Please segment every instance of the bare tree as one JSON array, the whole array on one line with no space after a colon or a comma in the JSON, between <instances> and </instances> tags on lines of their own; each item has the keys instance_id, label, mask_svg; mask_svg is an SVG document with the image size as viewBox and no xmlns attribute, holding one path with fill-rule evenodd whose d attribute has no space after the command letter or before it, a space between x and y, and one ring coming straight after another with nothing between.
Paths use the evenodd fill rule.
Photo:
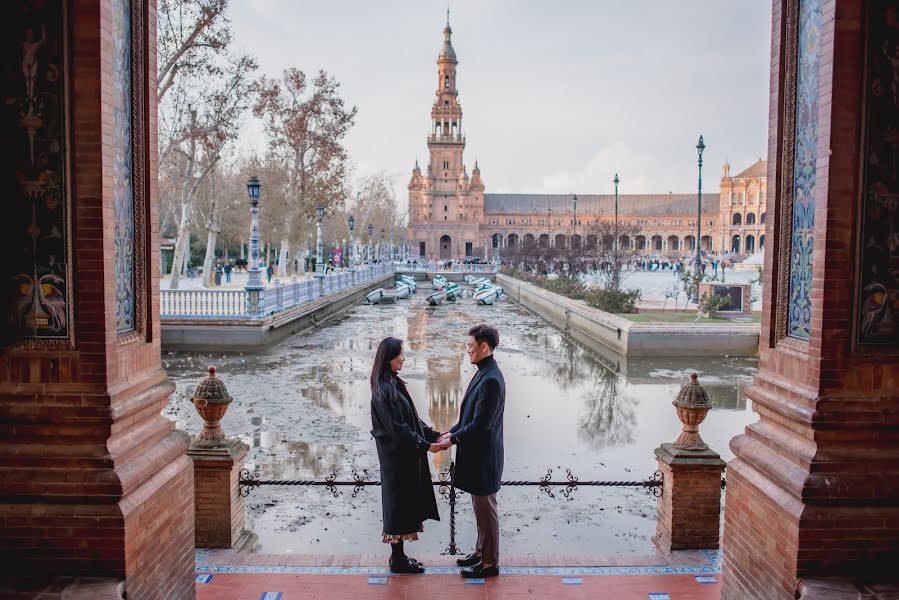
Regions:
<instances>
[{"instance_id":1,"label":"bare tree","mask_svg":"<svg viewBox=\"0 0 899 600\"><path fill-rule=\"evenodd\" d=\"M241 120L249 107L257 65L252 57L232 51L230 25L226 18L227 0L161 0L158 7L160 131L159 144L161 207L163 231L177 228L170 287L177 288L189 247L189 239L196 200L206 179L216 166L226 145L236 137Z\"/></svg>"},{"instance_id":2,"label":"bare tree","mask_svg":"<svg viewBox=\"0 0 899 600\"><path fill-rule=\"evenodd\" d=\"M343 98L339 94L339 82L322 70L311 83L300 69L292 68L285 71L281 79L263 79L260 84L260 93L254 108L255 115L264 120L270 143L270 161L279 164L287 173L283 212L280 216L281 230L279 275L287 275L287 260L295 221L298 217L307 227L314 219L316 205L323 205L331 213L342 203L345 178L349 161L342 141L354 123L357 107L346 108Z\"/></svg>"},{"instance_id":3,"label":"bare tree","mask_svg":"<svg viewBox=\"0 0 899 600\"><path fill-rule=\"evenodd\" d=\"M619 291L622 283L630 272L624 268L639 256L635 241L642 231L639 225L631 223L620 223L616 226L615 222L600 221L587 226L587 242L582 261L590 261L590 265L603 289Z\"/></svg>"}]
</instances>

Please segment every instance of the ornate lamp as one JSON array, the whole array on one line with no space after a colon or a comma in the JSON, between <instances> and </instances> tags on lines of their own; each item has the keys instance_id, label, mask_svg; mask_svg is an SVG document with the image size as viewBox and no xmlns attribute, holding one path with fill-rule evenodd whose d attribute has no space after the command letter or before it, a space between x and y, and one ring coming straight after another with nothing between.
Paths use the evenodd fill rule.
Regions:
<instances>
[{"instance_id":1,"label":"ornate lamp","mask_svg":"<svg viewBox=\"0 0 899 600\"><path fill-rule=\"evenodd\" d=\"M191 401L204 422L204 427L194 445L201 447L217 447L226 445L227 439L221 427L220 423L233 399L220 379L216 377L216 367L211 365L208 369L209 376L197 386Z\"/></svg>"},{"instance_id":2,"label":"ornate lamp","mask_svg":"<svg viewBox=\"0 0 899 600\"><path fill-rule=\"evenodd\" d=\"M355 240L354 236L355 222L355 217L351 214L348 219L348 225L350 237L350 241L349 254L347 262L349 267L352 268L355 266Z\"/></svg>"}]
</instances>

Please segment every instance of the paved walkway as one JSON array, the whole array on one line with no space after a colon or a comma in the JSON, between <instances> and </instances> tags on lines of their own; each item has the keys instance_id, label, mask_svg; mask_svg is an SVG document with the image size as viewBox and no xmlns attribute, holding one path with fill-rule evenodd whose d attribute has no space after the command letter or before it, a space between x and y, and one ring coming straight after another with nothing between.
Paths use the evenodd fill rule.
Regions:
<instances>
[{"instance_id":1,"label":"paved walkway","mask_svg":"<svg viewBox=\"0 0 899 600\"><path fill-rule=\"evenodd\" d=\"M343 555L261 554L231 550L197 550L197 600L362 600L379 598L396 600L531 599L548 600L552 599L607 598L617 600L718 600L720 596L720 551L687 551L646 556L578 556L508 557L501 568L501 577L488 580L462 580L451 556L418 557L428 566L427 574L412 576L390 575L385 565L386 556L362 555Z\"/></svg>"},{"instance_id":2,"label":"paved walkway","mask_svg":"<svg viewBox=\"0 0 899 600\"><path fill-rule=\"evenodd\" d=\"M720 600L720 585L717 577L702 578L703 584L695 576L681 575L560 577L556 576L503 576L486 581L465 581L460 576L438 575L375 577L343 575L302 575L219 574L212 576L198 577L198 581L210 578L207 583L196 583L196 600L470 600L554 600L558 599L661 600Z\"/></svg>"}]
</instances>

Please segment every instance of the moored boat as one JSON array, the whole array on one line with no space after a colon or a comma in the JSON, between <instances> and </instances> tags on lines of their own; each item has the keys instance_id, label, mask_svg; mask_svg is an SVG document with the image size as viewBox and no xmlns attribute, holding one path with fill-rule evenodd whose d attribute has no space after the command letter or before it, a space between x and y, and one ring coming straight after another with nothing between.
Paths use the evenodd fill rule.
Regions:
<instances>
[{"instance_id":1,"label":"moored boat","mask_svg":"<svg viewBox=\"0 0 899 600\"><path fill-rule=\"evenodd\" d=\"M402 278L396 282L396 287L398 288L402 285L406 286L411 289L411 293L417 293L417 285L414 279L410 280L408 279Z\"/></svg>"},{"instance_id":2,"label":"moored boat","mask_svg":"<svg viewBox=\"0 0 899 600\"><path fill-rule=\"evenodd\" d=\"M447 300L454 301L458 300L461 296L462 292L461 288L458 284L450 282L445 288L446 298Z\"/></svg>"},{"instance_id":3,"label":"moored boat","mask_svg":"<svg viewBox=\"0 0 899 600\"><path fill-rule=\"evenodd\" d=\"M433 278L432 283L432 287L437 290L441 290L447 287L447 281L445 277L437 275Z\"/></svg>"},{"instance_id":4,"label":"moored boat","mask_svg":"<svg viewBox=\"0 0 899 600\"><path fill-rule=\"evenodd\" d=\"M385 293L383 288L379 288L366 294L366 302L369 304L376 304L383 298Z\"/></svg>"},{"instance_id":5,"label":"moored boat","mask_svg":"<svg viewBox=\"0 0 899 600\"><path fill-rule=\"evenodd\" d=\"M502 292L502 288L493 287L488 288L477 291L474 295L475 301L481 304L490 305L497 301Z\"/></svg>"},{"instance_id":6,"label":"moored boat","mask_svg":"<svg viewBox=\"0 0 899 600\"><path fill-rule=\"evenodd\" d=\"M395 296L399 299L406 299L410 297L412 293L412 288L404 283L398 283L396 287Z\"/></svg>"},{"instance_id":7,"label":"moored boat","mask_svg":"<svg viewBox=\"0 0 899 600\"><path fill-rule=\"evenodd\" d=\"M428 304L432 306L436 306L441 304L445 301L447 296L446 292L442 290L438 290L428 296L427 299Z\"/></svg>"}]
</instances>

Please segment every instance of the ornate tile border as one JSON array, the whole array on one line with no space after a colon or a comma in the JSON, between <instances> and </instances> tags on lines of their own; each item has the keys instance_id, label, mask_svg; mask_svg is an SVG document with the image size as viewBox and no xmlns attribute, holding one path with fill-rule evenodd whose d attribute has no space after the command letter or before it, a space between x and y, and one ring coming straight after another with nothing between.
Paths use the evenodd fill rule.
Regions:
<instances>
[{"instance_id":1,"label":"ornate tile border","mask_svg":"<svg viewBox=\"0 0 899 600\"><path fill-rule=\"evenodd\" d=\"M711 575L721 573L721 554L719 550L702 551L709 560L709 565L657 566L639 566L565 567L527 567L517 566L501 567L501 573L505 575L528 575L569 577L615 575ZM208 550L198 549L196 571L199 574L232 573L315 575L346 575L391 576L388 567L343 567L285 566L213 565L201 564L208 554ZM460 567L427 567L427 575L459 575Z\"/></svg>"}]
</instances>

